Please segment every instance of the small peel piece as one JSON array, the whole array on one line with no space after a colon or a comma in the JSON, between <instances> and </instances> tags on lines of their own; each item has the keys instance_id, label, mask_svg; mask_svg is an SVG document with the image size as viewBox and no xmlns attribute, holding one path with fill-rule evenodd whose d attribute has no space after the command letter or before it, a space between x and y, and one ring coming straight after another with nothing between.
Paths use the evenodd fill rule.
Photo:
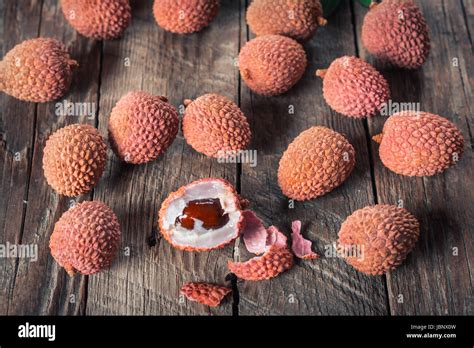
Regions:
<instances>
[{"instance_id":1,"label":"small peel piece","mask_svg":"<svg viewBox=\"0 0 474 348\"><path fill-rule=\"evenodd\" d=\"M293 255L287 246L287 237L274 226L270 226L267 231L265 251L263 255L254 257L247 261L241 262L228 261L228 269L239 278L246 280L251 280L255 281L262 280L267 280L275 277L281 273L289 269L293 266Z\"/></svg>"},{"instance_id":2,"label":"small peel piece","mask_svg":"<svg viewBox=\"0 0 474 348\"><path fill-rule=\"evenodd\" d=\"M307 260L312 259L316 259L320 257L319 255L313 252L311 248L312 246L312 242L304 238L301 234L301 221L297 220L292 222L292 250L295 255L299 258Z\"/></svg>"},{"instance_id":3,"label":"small peel piece","mask_svg":"<svg viewBox=\"0 0 474 348\"><path fill-rule=\"evenodd\" d=\"M189 300L199 302L199 303L213 307L217 307L221 302L232 290L226 287L208 283L190 282L183 285L180 292Z\"/></svg>"},{"instance_id":4,"label":"small peel piece","mask_svg":"<svg viewBox=\"0 0 474 348\"><path fill-rule=\"evenodd\" d=\"M247 250L252 253L257 254L263 254L267 249L267 243L268 233L264 226L262 222L255 214L255 213L249 210L246 210L242 212L244 220L243 239Z\"/></svg>"}]
</instances>

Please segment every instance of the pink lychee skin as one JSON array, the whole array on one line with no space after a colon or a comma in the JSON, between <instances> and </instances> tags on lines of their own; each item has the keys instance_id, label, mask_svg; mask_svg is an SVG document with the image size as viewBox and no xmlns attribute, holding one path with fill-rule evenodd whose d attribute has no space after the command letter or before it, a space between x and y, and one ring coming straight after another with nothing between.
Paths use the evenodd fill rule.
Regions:
<instances>
[{"instance_id":1,"label":"pink lychee skin","mask_svg":"<svg viewBox=\"0 0 474 348\"><path fill-rule=\"evenodd\" d=\"M236 227L238 231L235 237L221 244L211 248L199 248L181 245L173 243L170 235L171 231L167 230L163 227L163 220L167 210L172 201L184 195L186 188L192 185L207 182L221 182L227 189L230 192L234 195L234 199L235 205L238 210L242 210L241 204L242 200L235 189L233 185L226 180L219 178L205 178L203 179L197 180L181 187L176 191L169 194L169 195L163 202L158 214L158 226L164 238L175 248L181 250L195 252L200 252L213 250L221 248L229 244L239 237L242 231L244 224L244 216L242 213Z\"/></svg>"},{"instance_id":2,"label":"pink lychee skin","mask_svg":"<svg viewBox=\"0 0 474 348\"><path fill-rule=\"evenodd\" d=\"M426 60L428 56L430 48L430 39L426 22L419 8L410 0L385 0L371 7L364 19L362 29L362 41L364 45L371 54L380 59L387 61L396 66L401 68L414 69L419 68Z\"/></svg>"},{"instance_id":3,"label":"pink lychee skin","mask_svg":"<svg viewBox=\"0 0 474 348\"><path fill-rule=\"evenodd\" d=\"M221 302L232 290L229 288L213 284L193 282L190 282L183 285L180 292L190 300L195 301L208 306L215 307L219 306Z\"/></svg>"},{"instance_id":4,"label":"pink lychee skin","mask_svg":"<svg viewBox=\"0 0 474 348\"><path fill-rule=\"evenodd\" d=\"M363 118L374 115L381 110L383 106L390 98L390 94L388 82L385 79L373 66L357 57L344 56L334 60L329 67L323 74L323 92L324 98L331 108L344 115L355 118Z\"/></svg>"}]
</instances>

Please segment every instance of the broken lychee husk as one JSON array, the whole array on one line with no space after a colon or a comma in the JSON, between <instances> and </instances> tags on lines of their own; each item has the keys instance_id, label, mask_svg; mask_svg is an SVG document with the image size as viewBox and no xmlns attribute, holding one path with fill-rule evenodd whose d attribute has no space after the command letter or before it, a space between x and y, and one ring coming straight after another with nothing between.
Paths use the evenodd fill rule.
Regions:
<instances>
[{"instance_id":1,"label":"broken lychee husk","mask_svg":"<svg viewBox=\"0 0 474 348\"><path fill-rule=\"evenodd\" d=\"M219 306L221 302L232 290L226 287L208 283L189 282L183 285L180 292L189 300L199 302L199 303L213 307Z\"/></svg>"},{"instance_id":2,"label":"broken lychee husk","mask_svg":"<svg viewBox=\"0 0 474 348\"><path fill-rule=\"evenodd\" d=\"M301 234L301 221L297 220L292 222L292 250L295 255L299 258L308 260L309 259L316 259L320 257L319 255L313 252L311 248L312 246L312 242L304 238Z\"/></svg>"}]
</instances>

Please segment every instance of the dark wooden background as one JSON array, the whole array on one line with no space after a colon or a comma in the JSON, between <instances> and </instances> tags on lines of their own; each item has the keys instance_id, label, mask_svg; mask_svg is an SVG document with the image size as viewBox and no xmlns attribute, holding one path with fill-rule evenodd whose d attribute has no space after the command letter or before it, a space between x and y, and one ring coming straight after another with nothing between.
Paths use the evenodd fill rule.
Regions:
<instances>
[{"instance_id":1,"label":"dark wooden background","mask_svg":"<svg viewBox=\"0 0 474 348\"><path fill-rule=\"evenodd\" d=\"M0 243L38 244L38 262L8 258L0 259L0 314L73 314L77 315L112 314L181 314L260 315L295 314L328 315L474 314L473 275L474 252L472 227L474 223L472 129L474 0L417 0L426 17L430 30L432 45L430 57L422 69L415 71L388 70L368 56L360 41L361 24L367 9L354 1L344 0L328 22L305 47L310 63L301 82L285 95L271 98L255 95L242 83L235 63L240 47L252 37L245 23L246 0L223 0L219 15L210 27L197 34L181 36L165 32L154 23L151 1L132 1L133 21L120 40L99 42L79 36L66 22L56 0L0 0L2 55L23 40L40 36L53 37L65 43L73 58L79 62L70 91L64 98L70 101L96 103L96 118L56 116L54 102L43 104L26 103L1 94L0 147ZM50 257L48 242L54 224L71 203L70 199L58 195L45 183L42 168L44 142L53 131L70 123L91 123L106 135L108 117L113 106L125 92L139 89L167 97L178 107L185 98L194 98L208 92L221 93L238 102L250 121L254 137L252 147L258 151L258 165L254 169L248 165L220 164L193 151L180 134L165 155L155 162L139 166L121 164L110 150L107 168L96 190L78 200L100 200L111 206L118 216L122 227L122 247L130 249L130 255L120 254L110 270L96 275L69 277ZM323 258L313 261L298 261L294 268L271 281L255 282L228 280L227 260L233 257L233 248L229 247L208 253L192 253L175 250L156 233L157 210L168 193L193 180L210 176L223 177L234 183L267 225L274 224L288 233L292 219L302 219L305 235L313 241L316 250L324 254L324 247L334 242L341 223L351 212L366 205L377 203L397 204L401 201L421 221L421 239L402 267L384 276L372 277L359 273L338 258ZM383 167L378 156L378 147L369 138L381 130L385 119L353 120L334 113L323 100L320 81L313 73L341 55L357 55L376 65L389 80L394 101L420 101L422 110L444 115L458 125L466 140L465 153L459 164L441 175L427 178L399 177ZM328 126L347 135L357 152L356 169L343 186L323 197L288 208L288 202L278 187L276 177L279 158L292 139L305 129L316 124ZM220 308L214 309L179 299L179 289L184 281L207 281L231 285L239 289Z\"/></svg>"}]
</instances>

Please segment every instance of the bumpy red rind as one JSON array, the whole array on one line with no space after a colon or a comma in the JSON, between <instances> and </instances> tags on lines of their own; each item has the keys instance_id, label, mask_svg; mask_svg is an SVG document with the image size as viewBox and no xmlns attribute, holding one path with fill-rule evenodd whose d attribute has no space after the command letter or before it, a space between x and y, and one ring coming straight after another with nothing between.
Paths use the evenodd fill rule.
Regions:
<instances>
[{"instance_id":1,"label":"bumpy red rind","mask_svg":"<svg viewBox=\"0 0 474 348\"><path fill-rule=\"evenodd\" d=\"M181 289L181 293L187 298L192 301L195 301L208 306L215 307L219 306L222 301L232 290L229 288L213 284L193 282L190 282L183 285Z\"/></svg>"}]
</instances>

